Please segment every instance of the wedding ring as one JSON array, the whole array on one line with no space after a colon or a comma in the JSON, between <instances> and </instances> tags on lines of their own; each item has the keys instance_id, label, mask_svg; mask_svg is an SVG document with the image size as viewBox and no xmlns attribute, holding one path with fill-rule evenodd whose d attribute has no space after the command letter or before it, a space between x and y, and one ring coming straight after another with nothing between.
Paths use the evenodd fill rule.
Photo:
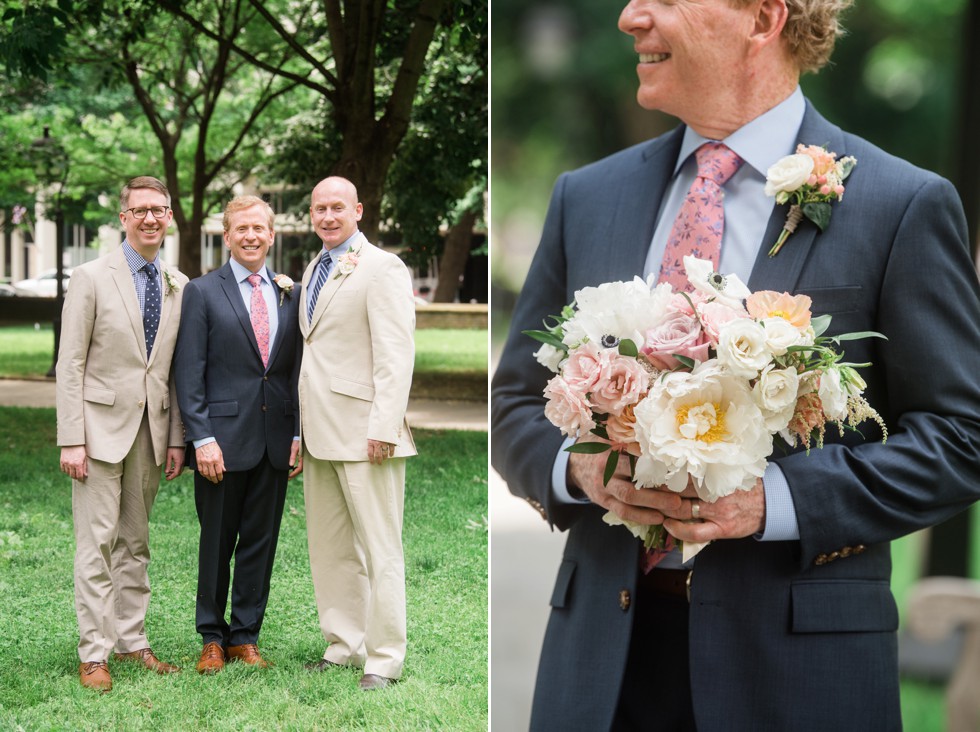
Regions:
<instances>
[{"instance_id":1,"label":"wedding ring","mask_svg":"<svg viewBox=\"0 0 980 732\"><path fill-rule=\"evenodd\" d=\"M700 520L700 504L698 500L692 500L691 507L692 514L692 518L696 520Z\"/></svg>"}]
</instances>

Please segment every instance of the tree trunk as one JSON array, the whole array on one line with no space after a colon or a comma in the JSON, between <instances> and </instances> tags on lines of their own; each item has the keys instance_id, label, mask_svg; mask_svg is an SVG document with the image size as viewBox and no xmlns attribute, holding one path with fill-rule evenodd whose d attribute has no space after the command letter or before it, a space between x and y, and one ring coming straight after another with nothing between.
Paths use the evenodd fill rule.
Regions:
<instances>
[{"instance_id":1,"label":"tree trunk","mask_svg":"<svg viewBox=\"0 0 980 732\"><path fill-rule=\"evenodd\" d=\"M446 237L443 252L439 261L439 276L433 297L433 302L442 303L450 303L455 301L460 285L460 280L463 274L472 246L472 233L477 217L476 209L465 213L457 223L451 227Z\"/></svg>"}]
</instances>

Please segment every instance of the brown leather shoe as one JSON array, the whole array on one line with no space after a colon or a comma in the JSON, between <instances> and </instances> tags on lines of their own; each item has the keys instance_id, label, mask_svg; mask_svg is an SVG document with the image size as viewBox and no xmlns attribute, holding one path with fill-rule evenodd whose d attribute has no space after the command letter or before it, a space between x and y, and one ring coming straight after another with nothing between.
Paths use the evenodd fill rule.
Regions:
<instances>
[{"instance_id":1,"label":"brown leather shoe","mask_svg":"<svg viewBox=\"0 0 980 732\"><path fill-rule=\"evenodd\" d=\"M359 681L359 689L367 691L378 690L383 689L398 682L397 679L390 678L372 674L364 674Z\"/></svg>"},{"instance_id":2,"label":"brown leather shoe","mask_svg":"<svg viewBox=\"0 0 980 732\"><path fill-rule=\"evenodd\" d=\"M222 670L224 666L225 654L220 644L216 642L208 642L204 647L199 661L195 669L201 674L213 674Z\"/></svg>"},{"instance_id":3,"label":"brown leather shoe","mask_svg":"<svg viewBox=\"0 0 980 732\"><path fill-rule=\"evenodd\" d=\"M157 658L149 647L137 651L126 653L115 653L114 655L117 660L125 660L138 661L147 669L162 675L180 672L179 667L161 661Z\"/></svg>"},{"instance_id":4,"label":"brown leather shoe","mask_svg":"<svg viewBox=\"0 0 980 732\"><path fill-rule=\"evenodd\" d=\"M227 657L229 661L238 661L261 668L266 668L270 665L261 657L256 644L241 644L243 645L229 646L227 649Z\"/></svg>"},{"instance_id":5,"label":"brown leather shoe","mask_svg":"<svg viewBox=\"0 0 980 732\"><path fill-rule=\"evenodd\" d=\"M96 662L82 662L79 667L80 682L83 687L89 688L104 693L112 690L112 682L106 661Z\"/></svg>"}]
</instances>

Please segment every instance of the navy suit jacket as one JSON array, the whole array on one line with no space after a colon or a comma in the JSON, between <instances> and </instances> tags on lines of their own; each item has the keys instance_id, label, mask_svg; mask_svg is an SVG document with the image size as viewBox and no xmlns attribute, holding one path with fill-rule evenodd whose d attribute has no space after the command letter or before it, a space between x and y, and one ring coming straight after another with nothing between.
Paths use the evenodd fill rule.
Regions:
<instances>
[{"instance_id":1,"label":"navy suit jacket","mask_svg":"<svg viewBox=\"0 0 980 732\"><path fill-rule=\"evenodd\" d=\"M961 205L952 184L890 155L829 123L808 104L798 141L856 157L857 165L824 233L805 221L773 259L766 255L784 223L788 206L775 206L747 285L754 291L768 289L810 295L813 313L833 315L830 333L876 330L888 337L846 343L846 361L874 364L861 372L869 383L865 395L886 421L890 434L884 446L874 423L842 439L832 429L824 449L773 454L788 481L801 530L799 541L761 542L752 538L714 542L698 555L692 583L689 649L694 707L699 731L900 729L897 668L897 607L890 590L890 540L943 521L966 508L980 496L980 298ZM599 506L561 504L552 497L550 471L563 437L544 417L542 389L551 374L532 358L537 345L520 331L539 328L546 316L559 313L578 288L641 275L657 213L678 156L682 128L558 178L542 235L492 387L492 461L515 495L528 499L554 527L569 531L541 659L531 725L535 730L605 730L613 719L630 644L639 543L624 529L603 525ZM671 674L671 661L649 648L649 660Z\"/></svg>"},{"instance_id":2,"label":"navy suit jacket","mask_svg":"<svg viewBox=\"0 0 980 732\"><path fill-rule=\"evenodd\" d=\"M287 470L293 437L299 435L299 415L297 389L301 345L297 314L302 298L299 283L287 296L276 286L279 322L275 342L271 344L268 367L263 365L248 313L230 263L188 283L184 293L184 303L174 360L178 404L188 412L183 414L188 466L196 468L194 441L213 435L221 449L226 471L242 471L254 467L267 451L273 468Z\"/></svg>"}]
</instances>

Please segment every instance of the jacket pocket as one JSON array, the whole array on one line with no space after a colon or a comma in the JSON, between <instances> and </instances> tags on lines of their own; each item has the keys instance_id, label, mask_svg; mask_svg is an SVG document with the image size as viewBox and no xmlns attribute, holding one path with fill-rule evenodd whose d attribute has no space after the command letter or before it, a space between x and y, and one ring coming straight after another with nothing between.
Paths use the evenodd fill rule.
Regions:
<instances>
[{"instance_id":1,"label":"jacket pocket","mask_svg":"<svg viewBox=\"0 0 980 732\"><path fill-rule=\"evenodd\" d=\"M116 395L114 391L98 387L90 386L83 386L83 400L86 401L109 406L113 406Z\"/></svg>"},{"instance_id":2,"label":"jacket pocket","mask_svg":"<svg viewBox=\"0 0 980 732\"><path fill-rule=\"evenodd\" d=\"M899 620L897 606L888 583L883 581L855 580L796 581L791 587L791 631L798 633L889 632L898 630Z\"/></svg>"},{"instance_id":3,"label":"jacket pocket","mask_svg":"<svg viewBox=\"0 0 980 732\"><path fill-rule=\"evenodd\" d=\"M550 603L553 608L563 608L568 606L571 592L572 580L577 566L575 562L565 558L561 563Z\"/></svg>"},{"instance_id":4,"label":"jacket pocket","mask_svg":"<svg viewBox=\"0 0 980 732\"><path fill-rule=\"evenodd\" d=\"M239 412L239 406L237 400L231 401L213 402L208 404L208 412L210 417L228 417L237 416Z\"/></svg>"},{"instance_id":5,"label":"jacket pocket","mask_svg":"<svg viewBox=\"0 0 980 732\"><path fill-rule=\"evenodd\" d=\"M355 398L367 401L373 401L375 392L372 386L334 376L335 377L331 377L330 388L334 392Z\"/></svg>"},{"instance_id":6,"label":"jacket pocket","mask_svg":"<svg viewBox=\"0 0 980 732\"><path fill-rule=\"evenodd\" d=\"M861 286L839 286L837 287L813 288L802 288L796 294L805 295L811 298L811 312L816 315L823 314L837 314L857 311L862 291Z\"/></svg>"}]
</instances>

